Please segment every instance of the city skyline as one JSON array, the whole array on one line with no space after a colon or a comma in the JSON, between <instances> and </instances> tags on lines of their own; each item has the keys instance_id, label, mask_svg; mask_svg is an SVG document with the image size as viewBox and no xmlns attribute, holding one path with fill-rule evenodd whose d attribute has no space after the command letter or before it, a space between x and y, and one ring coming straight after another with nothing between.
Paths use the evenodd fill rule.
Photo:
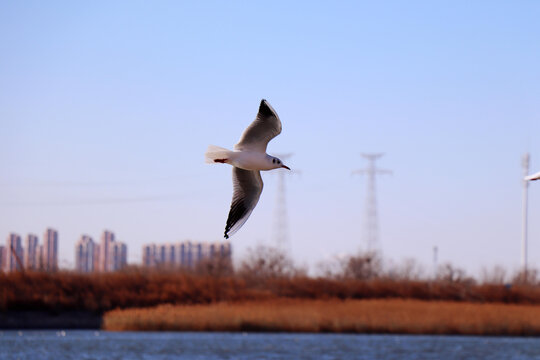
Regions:
<instances>
[{"instance_id":1,"label":"city skyline","mask_svg":"<svg viewBox=\"0 0 540 360\"><path fill-rule=\"evenodd\" d=\"M85 234L81 235L80 239L75 243L75 270L81 272L87 273L96 272L110 272L120 270L128 265L127 260L128 248L124 242L117 241L114 232L108 230L104 230L101 236L100 243L94 242L92 237Z\"/></svg>"},{"instance_id":2,"label":"city skyline","mask_svg":"<svg viewBox=\"0 0 540 360\"><path fill-rule=\"evenodd\" d=\"M44 242L40 245L38 235L27 233L23 244L23 237L17 233L10 232L6 239L6 245L0 244L0 271L21 271L17 259L18 257L24 270L52 271L63 270L74 270L81 273L108 272L120 270L129 264L153 267L151 266L166 265L192 267L201 260L211 258L216 251L232 260L231 243L227 241L219 242L204 242L188 240L179 241L174 243L160 244L151 243L143 245L142 257L137 261L128 262L128 244L117 240L114 232L106 229L102 231L99 243L94 241L93 237L83 233L74 243L75 254L73 263L69 264L58 259L59 231L52 228L47 228L43 235ZM9 250L12 245L15 250L15 255ZM175 260L175 251L179 254L178 260ZM153 249L150 253L144 249ZM65 266L59 266L62 261ZM175 249L171 254L170 249Z\"/></svg>"},{"instance_id":3,"label":"city skyline","mask_svg":"<svg viewBox=\"0 0 540 360\"><path fill-rule=\"evenodd\" d=\"M142 254L142 261L141 265L147 267L167 268L168 267L172 268L177 267L194 268L199 263L204 260L212 260L217 255L219 259L229 261L232 265L232 249L231 242L227 241L219 242L199 242L187 240L186 241L173 243L161 244L152 243L143 245Z\"/></svg>"}]
</instances>

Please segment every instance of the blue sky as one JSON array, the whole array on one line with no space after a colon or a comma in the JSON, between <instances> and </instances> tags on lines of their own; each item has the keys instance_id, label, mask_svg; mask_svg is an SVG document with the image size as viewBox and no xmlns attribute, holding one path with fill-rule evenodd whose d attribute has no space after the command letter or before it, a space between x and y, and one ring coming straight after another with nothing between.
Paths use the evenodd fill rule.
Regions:
<instances>
[{"instance_id":1,"label":"blue sky","mask_svg":"<svg viewBox=\"0 0 540 360\"><path fill-rule=\"evenodd\" d=\"M5 238L10 232L42 234L48 225L60 230L60 258L73 263L74 243L83 232L97 238L108 228L129 245L129 260L139 262L142 243L185 240L218 241L222 235L231 196L230 167L204 165L203 154L209 143L231 148L255 115L261 98L266 98L278 112L283 124L283 133L269 144L269 153L295 153L289 165L303 173L287 180L287 196L292 254L298 262L313 265L336 254L351 254L363 247L362 233L366 179L350 176L351 170L364 167L360 152L386 152L378 165L393 170L393 175L379 178L380 246L387 257L396 261L411 257L430 266L433 245L439 247L440 262L449 261L474 273L500 263L511 271L519 265L521 208L520 157L526 150L532 154L532 171L540 170L540 68L540 3L531 1L296 2L134 2L27 2L3 1L0 5L0 233ZM251 245L272 243L277 177L264 173L265 188L259 204L246 225L231 239L239 257ZM540 184L532 183L530 191L530 261L537 265L540 259Z\"/></svg>"}]
</instances>

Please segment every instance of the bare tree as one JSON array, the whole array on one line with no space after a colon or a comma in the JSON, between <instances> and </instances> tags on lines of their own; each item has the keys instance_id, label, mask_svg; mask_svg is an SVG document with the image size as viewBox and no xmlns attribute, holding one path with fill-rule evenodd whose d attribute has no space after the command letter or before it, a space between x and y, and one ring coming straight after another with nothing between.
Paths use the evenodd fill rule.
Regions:
<instances>
[{"instance_id":1,"label":"bare tree","mask_svg":"<svg viewBox=\"0 0 540 360\"><path fill-rule=\"evenodd\" d=\"M250 248L246 257L242 262L238 271L238 274L242 277L248 280L263 280L275 278L305 275L305 271L301 269L296 268L292 260L284 251L277 248L259 245L255 248Z\"/></svg>"},{"instance_id":2,"label":"bare tree","mask_svg":"<svg viewBox=\"0 0 540 360\"><path fill-rule=\"evenodd\" d=\"M225 276L231 276L233 273L233 267L231 261L231 257L227 254L217 253L198 262L194 269L195 274L214 276L214 277Z\"/></svg>"},{"instance_id":3,"label":"bare tree","mask_svg":"<svg viewBox=\"0 0 540 360\"><path fill-rule=\"evenodd\" d=\"M358 255L349 257L344 260L343 275L346 278L350 278L362 280L369 280L380 276L382 272L382 261L380 255L376 252L367 252L365 253L359 253Z\"/></svg>"},{"instance_id":4,"label":"bare tree","mask_svg":"<svg viewBox=\"0 0 540 360\"><path fill-rule=\"evenodd\" d=\"M343 277L346 261L348 258L341 255L336 255L332 257L332 258L320 261L316 265L316 272L320 277L330 279L338 279Z\"/></svg>"},{"instance_id":5,"label":"bare tree","mask_svg":"<svg viewBox=\"0 0 540 360\"><path fill-rule=\"evenodd\" d=\"M539 273L537 269L529 269L525 270L522 270L515 274L511 281L512 284L517 285L538 285L539 281Z\"/></svg>"},{"instance_id":6,"label":"bare tree","mask_svg":"<svg viewBox=\"0 0 540 360\"><path fill-rule=\"evenodd\" d=\"M473 284L475 283L474 279L466 275L465 270L456 267L449 263L441 265L438 270L437 277L438 280L447 282L456 283L466 283Z\"/></svg>"},{"instance_id":7,"label":"bare tree","mask_svg":"<svg viewBox=\"0 0 540 360\"><path fill-rule=\"evenodd\" d=\"M483 267L481 274L481 283L486 284L501 285L505 283L507 276L507 272L501 265L497 265L490 269Z\"/></svg>"},{"instance_id":8,"label":"bare tree","mask_svg":"<svg viewBox=\"0 0 540 360\"><path fill-rule=\"evenodd\" d=\"M416 260L411 258L408 258L395 265L391 264L386 272L386 276L394 280L421 280L425 273L424 269Z\"/></svg>"}]
</instances>

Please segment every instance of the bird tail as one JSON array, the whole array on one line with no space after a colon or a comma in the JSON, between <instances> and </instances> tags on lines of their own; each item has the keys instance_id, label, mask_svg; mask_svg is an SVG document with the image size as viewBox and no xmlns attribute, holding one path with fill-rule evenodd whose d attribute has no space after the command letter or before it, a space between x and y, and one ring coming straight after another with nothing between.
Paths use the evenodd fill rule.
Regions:
<instances>
[{"instance_id":1,"label":"bird tail","mask_svg":"<svg viewBox=\"0 0 540 360\"><path fill-rule=\"evenodd\" d=\"M215 161L218 160L228 159L232 151L225 148L220 147L213 145L209 145L206 151L205 156L205 162L208 163L223 162L221 161Z\"/></svg>"}]
</instances>

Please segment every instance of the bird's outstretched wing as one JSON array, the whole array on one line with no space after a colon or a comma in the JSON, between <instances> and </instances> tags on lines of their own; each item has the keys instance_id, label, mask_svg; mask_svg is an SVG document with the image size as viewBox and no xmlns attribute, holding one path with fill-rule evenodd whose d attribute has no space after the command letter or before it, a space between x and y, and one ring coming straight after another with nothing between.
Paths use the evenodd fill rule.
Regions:
<instances>
[{"instance_id":1,"label":"bird's outstretched wing","mask_svg":"<svg viewBox=\"0 0 540 360\"><path fill-rule=\"evenodd\" d=\"M233 167L233 196L230 210L226 224L224 235L227 239L243 226L249 217L258 202L261 193L263 188L263 182L259 171L251 171Z\"/></svg>"},{"instance_id":2,"label":"bird's outstretched wing","mask_svg":"<svg viewBox=\"0 0 540 360\"><path fill-rule=\"evenodd\" d=\"M282 127L280 119L274 110L264 98L260 104L258 113L255 119L246 129L243 133L239 141L235 146L235 150L248 150L266 152L267 145L269 141L281 133Z\"/></svg>"}]
</instances>

